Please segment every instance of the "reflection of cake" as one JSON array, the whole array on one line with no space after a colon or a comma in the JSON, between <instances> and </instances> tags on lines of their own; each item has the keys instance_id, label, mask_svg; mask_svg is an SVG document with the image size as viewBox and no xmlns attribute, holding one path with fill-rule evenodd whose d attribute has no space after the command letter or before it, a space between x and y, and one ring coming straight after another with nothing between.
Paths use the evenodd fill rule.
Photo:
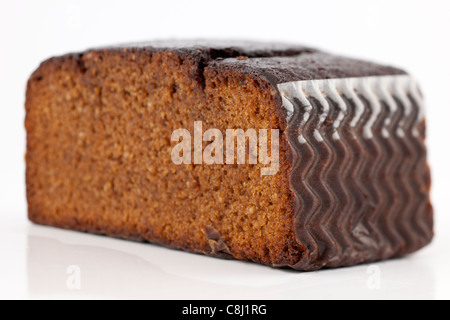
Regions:
<instances>
[{"instance_id":1,"label":"reflection of cake","mask_svg":"<svg viewBox=\"0 0 450 320\"><path fill-rule=\"evenodd\" d=\"M289 266L299 270L344 266L399 256L415 251L429 243L432 237L432 210L429 200L430 181L424 144L425 130L421 94L413 80L400 70L336 56L301 47L277 44L273 45L254 43L155 42L90 51L48 60L33 74L28 84L26 129L28 133L27 162L27 190L30 219L36 223L154 243L198 253L253 261L274 266ZM194 123L200 121L206 128L227 129L280 129L279 172L274 175L261 175L264 164L175 164L170 157L175 144L171 139L172 133L181 127L193 133Z\"/></svg>"}]
</instances>

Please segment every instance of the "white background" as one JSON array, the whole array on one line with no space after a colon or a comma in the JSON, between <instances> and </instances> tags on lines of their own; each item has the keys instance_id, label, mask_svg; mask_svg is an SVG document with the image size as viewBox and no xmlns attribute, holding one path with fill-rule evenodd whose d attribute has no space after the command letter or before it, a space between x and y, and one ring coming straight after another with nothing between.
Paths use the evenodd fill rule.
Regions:
<instances>
[{"instance_id":1,"label":"white background","mask_svg":"<svg viewBox=\"0 0 450 320\"><path fill-rule=\"evenodd\" d=\"M375 0L253 1L233 0L219 1L111 1L78 0L74 1L0 1L0 202L0 298L223 298L272 299L345 298L431 299L450 298L449 252L450 236L450 177L449 156L450 98L450 43L448 39L450 0ZM102 45L164 38L225 38L285 41L304 44L346 55L392 64L406 69L418 79L426 96L427 103L429 153L433 176L433 201L436 213L436 237L434 243L425 250L403 259L376 264L375 269L367 266L307 273L278 270L242 262L224 261L169 250L151 245L139 244L35 226L27 222L24 176L25 133L23 127L25 86L28 77L41 61L51 56ZM72 265L80 266L81 273L81 290L72 291L66 286L67 268ZM379 271L381 287L373 288L371 273Z\"/></svg>"}]
</instances>

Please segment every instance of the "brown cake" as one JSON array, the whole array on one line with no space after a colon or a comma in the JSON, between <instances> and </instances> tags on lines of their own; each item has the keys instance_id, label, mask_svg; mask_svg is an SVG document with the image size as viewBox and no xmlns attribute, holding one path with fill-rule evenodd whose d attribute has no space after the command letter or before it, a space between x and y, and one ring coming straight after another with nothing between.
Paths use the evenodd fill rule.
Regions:
<instances>
[{"instance_id":1,"label":"brown cake","mask_svg":"<svg viewBox=\"0 0 450 320\"><path fill-rule=\"evenodd\" d=\"M50 59L42 64L29 80L26 105L27 153L27 192L30 220L39 224L159 244L172 248L221 257L252 261L276 267L288 266L298 270L313 270L325 267L339 267L401 256L416 251L429 243L433 235L433 214L429 199L430 177L425 148L425 126L422 96L414 80L401 70L357 60L332 55L312 49L292 45L245 42L186 42L155 42L92 50ZM239 162L237 153L233 156L234 163L208 164L201 160L202 152L213 141L205 138L200 151L200 163L194 146L185 159L187 163L175 163L173 159L174 148L181 142L172 138L178 128L191 133L200 121L203 132L212 127L224 133L231 129L267 131L272 147L277 145L273 131L279 132L279 161L271 163L277 168L267 175L268 162L251 163L250 137L246 149L246 163Z\"/></svg>"}]
</instances>

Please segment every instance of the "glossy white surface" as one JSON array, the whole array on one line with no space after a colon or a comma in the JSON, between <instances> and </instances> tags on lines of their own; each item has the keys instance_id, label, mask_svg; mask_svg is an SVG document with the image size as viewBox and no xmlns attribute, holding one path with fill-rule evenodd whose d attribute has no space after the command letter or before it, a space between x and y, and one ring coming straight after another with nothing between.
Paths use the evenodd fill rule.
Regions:
<instances>
[{"instance_id":1,"label":"glossy white surface","mask_svg":"<svg viewBox=\"0 0 450 320\"><path fill-rule=\"evenodd\" d=\"M256 1L228 0L226 6L220 1L196 0L149 1L87 0L17 0L0 2L0 36L3 45L0 51L0 298L119 298L248 299L271 298L277 299L352 298L361 299L450 298L450 165L450 137L449 133L450 105L449 83L450 73L450 42L446 41L449 25L450 0L402 0L298 0ZM306 273L274 269L248 263L220 260L174 251L151 245L135 243L30 225L26 218L24 171L25 133L23 128L24 110L24 95L27 78L40 62L49 56L82 50L100 45L175 37L180 38L227 38L286 41L305 44L342 54L399 66L411 72L422 88L427 108L428 144L433 177L433 201L436 211L437 236L433 245L418 253L403 259L350 268ZM80 273L81 290L69 290L67 269L78 265Z\"/></svg>"},{"instance_id":2,"label":"glossy white surface","mask_svg":"<svg viewBox=\"0 0 450 320\"><path fill-rule=\"evenodd\" d=\"M16 218L17 223L0 222L0 250L2 257L0 268L0 298L21 298L38 299L43 298L80 299L84 298L129 299L419 299L450 298L448 289L449 277L447 269L450 257L442 241L438 239L433 245L419 253L400 259L349 268L303 273L287 270L280 270L249 263L216 259L167 249L153 245L137 243L32 225ZM72 274L66 273L74 266L80 269L80 290L75 290L67 283Z\"/></svg>"}]
</instances>

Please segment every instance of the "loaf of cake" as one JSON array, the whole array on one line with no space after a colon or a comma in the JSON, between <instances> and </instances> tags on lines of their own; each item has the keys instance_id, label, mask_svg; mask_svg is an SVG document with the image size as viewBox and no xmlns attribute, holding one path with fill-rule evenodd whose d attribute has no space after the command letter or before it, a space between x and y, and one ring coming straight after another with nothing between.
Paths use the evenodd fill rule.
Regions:
<instances>
[{"instance_id":1,"label":"loaf of cake","mask_svg":"<svg viewBox=\"0 0 450 320\"><path fill-rule=\"evenodd\" d=\"M402 256L416 251L429 244L433 236L433 212L429 197L430 177L425 145L424 101L417 83L405 72L395 68L333 55L318 50L294 45L245 42L201 41L160 41L96 49L46 60L33 74L28 83L26 104L27 168L26 176L29 219L38 224L157 244L172 248L219 257L251 261L275 267L288 267L304 271L346 266Z\"/></svg>"}]
</instances>

